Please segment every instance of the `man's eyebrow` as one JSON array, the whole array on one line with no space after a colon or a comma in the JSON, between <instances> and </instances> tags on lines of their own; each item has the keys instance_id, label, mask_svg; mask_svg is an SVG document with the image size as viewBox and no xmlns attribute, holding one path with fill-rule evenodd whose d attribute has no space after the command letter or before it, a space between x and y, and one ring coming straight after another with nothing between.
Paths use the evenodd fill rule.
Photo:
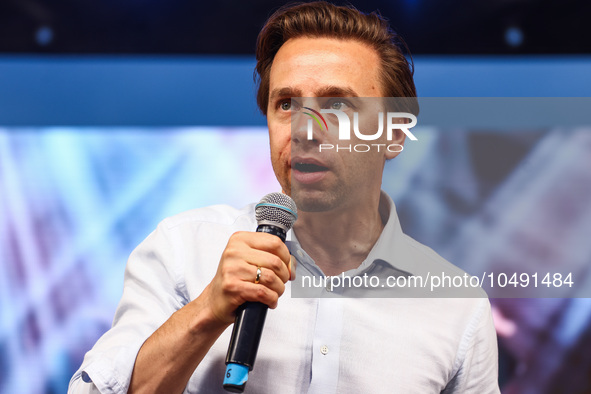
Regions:
<instances>
[{"instance_id":1,"label":"man's eyebrow","mask_svg":"<svg viewBox=\"0 0 591 394\"><path fill-rule=\"evenodd\" d=\"M279 97L301 97L302 93L300 89L297 89L289 87L283 87L285 88L275 89L273 90L270 95L270 100L272 101Z\"/></svg>"},{"instance_id":2,"label":"man's eyebrow","mask_svg":"<svg viewBox=\"0 0 591 394\"><path fill-rule=\"evenodd\" d=\"M324 86L315 91L315 97L358 97L358 94L352 89L348 87L328 86ZM288 87L281 88L275 89L270 93L270 102L280 97L286 97L290 98L295 97L304 97L301 90L296 88Z\"/></svg>"},{"instance_id":3,"label":"man's eyebrow","mask_svg":"<svg viewBox=\"0 0 591 394\"><path fill-rule=\"evenodd\" d=\"M315 92L317 97L358 97L358 94L352 89L348 87L327 86L321 88Z\"/></svg>"}]
</instances>

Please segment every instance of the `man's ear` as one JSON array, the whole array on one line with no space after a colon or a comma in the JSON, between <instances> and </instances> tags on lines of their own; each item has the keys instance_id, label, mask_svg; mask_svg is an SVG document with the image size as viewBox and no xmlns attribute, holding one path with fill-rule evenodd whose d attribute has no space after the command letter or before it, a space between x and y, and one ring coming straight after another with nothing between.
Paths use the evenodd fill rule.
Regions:
<instances>
[{"instance_id":1,"label":"man's ear","mask_svg":"<svg viewBox=\"0 0 591 394\"><path fill-rule=\"evenodd\" d=\"M404 144L406 137L405 133L401 130L397 129L393 131L393 139L387 142L388 147L386 149L385 154L386 160L390 160L396 157L403 149Z\"/></svg>"}]
</instances>

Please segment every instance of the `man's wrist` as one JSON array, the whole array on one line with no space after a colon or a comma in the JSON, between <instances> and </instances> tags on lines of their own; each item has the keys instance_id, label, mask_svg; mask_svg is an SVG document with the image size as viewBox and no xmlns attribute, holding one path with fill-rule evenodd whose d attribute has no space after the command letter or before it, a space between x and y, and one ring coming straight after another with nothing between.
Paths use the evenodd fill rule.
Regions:
<instances>
[{"instance_id":1,"label":"man's wrist","mask_svg":"<svg viewBox=\"0 0 591 394\"><path fill-rule=\"evenodd\" d=\"M189 322L189 333L193 336L203 336L204 333L212 334L217 332L217 338L233 321L227 322L217 317L210 306L209 300L205 297L207 289L200 297L186 305L190 317Z\"/></svg>"}]
</instances>

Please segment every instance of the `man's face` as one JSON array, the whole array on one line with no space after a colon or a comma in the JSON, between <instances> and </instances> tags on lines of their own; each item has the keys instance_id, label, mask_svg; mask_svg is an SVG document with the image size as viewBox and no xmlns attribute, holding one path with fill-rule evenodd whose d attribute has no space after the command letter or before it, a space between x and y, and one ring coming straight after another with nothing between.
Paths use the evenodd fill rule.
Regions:
<instances>
[{"instance_id":1,"label":"man's face","mask_svg":"<svg viewBox=\"0 0 591 394\"><path fill-rule=\"evenodd\" d=\"M319 152L318 145L324 143L339 144L335 133L314 133L314 141L308 141L306 134L307 118L300 115L301 106L351 111L341 100L331 99L331 97L382 97L382 87L379 79L380 59L375 50L358 41L327 38L298 38L288 40L277 53L270 72L270 93L267 111L272 163L275 174L284 191L294 199L300 211L327 211L339 208L350 208L371 196L375 197L379 195L382 173L385 160L397 155L384 150L362 153L332 150ZM368 130L377 130L377 110L364 120L360 113L360 123ZM335 129L336 115L325 115L326 120L333 123L328 130ZM310 98L298 104L292 97ZM353 139L346 144L359 142ZM353 122L352 112L349 117Z\"/></svg>"}]
</instances>

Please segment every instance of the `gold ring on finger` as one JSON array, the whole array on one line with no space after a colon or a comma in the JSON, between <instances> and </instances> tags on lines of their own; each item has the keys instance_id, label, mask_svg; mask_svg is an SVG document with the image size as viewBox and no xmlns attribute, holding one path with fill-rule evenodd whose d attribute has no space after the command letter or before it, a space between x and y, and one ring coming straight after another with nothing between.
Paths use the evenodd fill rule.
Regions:
<instances>
[{"instance_id":1,"label":"gold ring on finger","mask_svg":"<svg viewBox=\"0 0 591 394\"><path fill-rule=\"evenodd\" d=\"M256 284L260 283L261 276L262 274L262 270L260 266L257 266L256 277L254 283Z\"/></svg>"}]
</instances>

